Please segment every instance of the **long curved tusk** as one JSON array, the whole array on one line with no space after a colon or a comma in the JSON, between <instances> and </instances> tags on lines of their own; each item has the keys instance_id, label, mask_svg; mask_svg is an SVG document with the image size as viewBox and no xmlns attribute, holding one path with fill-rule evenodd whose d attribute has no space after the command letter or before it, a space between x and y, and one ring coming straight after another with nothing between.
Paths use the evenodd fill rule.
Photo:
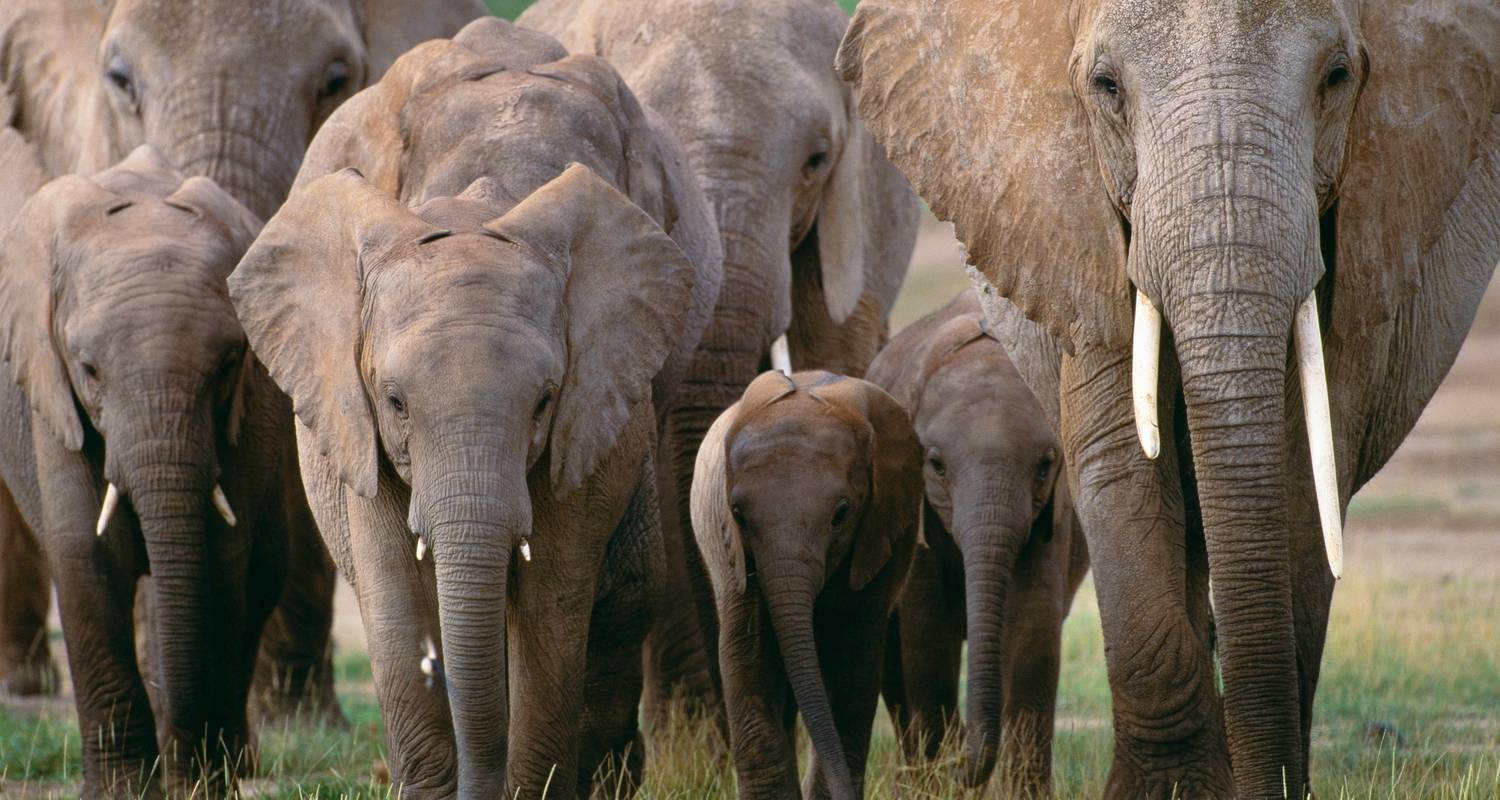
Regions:
<instances>
[{"instance_id":1,"label":"long curved tusk","mask_svg":"<svg viewBox=\"0 0 1500 800\"><path fill-rule=\"evenodd\" d=\"M1134 416L1139 439L1146 457L1154 460L1160 453L1160 436L1157 398L1162 317L1146 295L1138 290L1136 300L1134 331L1132 350L1132 388Z\"/></svg>"},{"instance_id":2,"label":"long curved tusk","mask_svg":"<svg viewBox=\"0 0 1500 800\"><path fill-rule=\"evenodd\" d=\"M1343 541L1339 486L1335 457L1330 405L1315 291L1296 311L1294 326L1294 338L1315 487L1327 557L1334 579L1341 578L1343 567Z\"/></svg>"},{"instance_id":3,"label":"long curved tusk","mask_svg":"<svg viewBox=\"0 0 1500 800\"><path fill-rule=\"evenodd\" d=\"M792 375L792 368L787 337L784 333L771 344L770 356L773 369L777 370L786 375Z\"/></svg>"},{"instance_id":4,"label":"long curved tusk","mask_svg":"<svg viewBox=\"0 0 1500 800\"><path fill-rule=\"evenodd\" d=\"M119 491L113 483L108 483L106 492L96 526L96 536L102 536L107 527L109 522L119 503Z\"/></svg>"},{"instance_id":5,"label":"long curved tusk","mask_svg":"<svg viewBox=\"0 0 1500 800\"><path fill-rule=\"evenodd\" d=\"M215 484L212 494L212 499L214 506L229 527L236 526L237 520L224 492L219 484Z\"/></svg>"}]
</instances>

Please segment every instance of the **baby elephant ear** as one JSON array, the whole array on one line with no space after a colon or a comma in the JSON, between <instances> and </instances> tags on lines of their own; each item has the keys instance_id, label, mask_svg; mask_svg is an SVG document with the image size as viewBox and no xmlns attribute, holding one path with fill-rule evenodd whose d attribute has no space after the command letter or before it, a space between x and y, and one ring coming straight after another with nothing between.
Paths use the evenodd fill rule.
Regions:
<instances>
[{"instance_id":1,"label":"baby elephant ear","mask_svg":"<svg viewBox=\"0 0 1500 800\"><path fill-rule=\"evenodd\" d=\"M886 392L867 382L847 379L856 408L860 409L873 429L870 499L855 536L850 577L851 590L860 591L878 576L900 549L914 546L919 529L923 487L921 469L923 452L907 410Z\"/></svg>"},{"instance_id":2,"label":"baby elephant ear","mask_svg":"<svg viewBox=\"0 0 1500 800\"><path fill-rule=\"evenodd\" d=\"M642 209L586 167L575 163L487 228L509 239L525 243L552 261L564 273L567 364L551 435L551 476L554 488L564 494L580 486L612 448L638 405L650 397L651 382L682 335L695 278L694 268L676 244Z\"/></svg>"},{"instance_id":3,"label":"baby elephant ear","mask_svg":"<svg viewBox=\"0 0 1500 800\"><path fill-rule=\"evenodd\" d=\"M269 222L229 278L229 292L253 350L279 386L291 397L297 418L310 430L318 452L330 461L342 481L362 497L373 497L377 487L377 442L374 418L358 367L358 345L361 321L362 261L380 257L394 247L438 231L369 183L355 170L344 170L324 177L295 192Z\"/></svg>"},{"instance_id":4,"label":"baby elephant ear","mask_svg":"<svg viewBox=\"0 0 1500 800\"><path fill-rule=\"evenodd\" d=\"M724 597L734 597L744 593L747 582L744 548L738 525L734 520L727 491L726 474L726 438L742 405L737 403L729 408L714 421L701 444L695 462L690 499L690 511L695 538L717 595Z\"/></svg>"},{"instance_id":5,"label":"baby elephant ear","mask_svg":"<svg viewBox=\"0 0 1500 800\"><path fill-rule=\"evenodd\" d=\"M70 451L79 451L83 444L83 430L66 367L53 336L54 276L62 260L59 249L75 238L93 218L101 222L111 207L123 201L85 177L68 176L50 182L27 201L0 241L0 351L9 367L10 378L26 393L32 411Z\"/></svg>"},{"instance_id":6,"label":"baby elephant ear","mask_svg":"<svg viewBox=\"0 0 1500 800\"><path fill-rule=\"evenodd\" d=\"M200 176L193 176L184 181L178 189L165 199L166 203L194 214L207 224L217 226L222 229L237 254L246 252L262 228L262 222L258 217L226 192L214 180Z\"/></svg>"}]
</instances>

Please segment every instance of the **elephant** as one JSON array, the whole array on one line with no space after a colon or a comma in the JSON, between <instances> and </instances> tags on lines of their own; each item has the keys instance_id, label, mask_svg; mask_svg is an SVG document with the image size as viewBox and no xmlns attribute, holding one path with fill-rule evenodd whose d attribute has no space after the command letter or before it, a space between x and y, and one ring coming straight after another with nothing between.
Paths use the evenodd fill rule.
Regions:
<instances>
[{"instance_id":1,"label":"elephant","mask_svg":"<svg viewBox=\"0 0 1500 800\"><path fill-rule=\"evenodd\" d=\"M636 729L641 683L641 641L654 616L663 557L655 490L656 408L707 324L718 289L720 258L710 208L688 173L671 131L638 103L603 59L568 54L544 35L488 18L408 52L381 79L335 111L313 142L292 194L230 279L235 305L277 382L294 400L303 479L326 544L360 599L394 778L413 796L537 796L555 769L549 797L586 794L597 765L611 760L626 769L611 782L637 784L645 755Z\"/></svg>"},{"instance_id":2,"label":"elephant","mask_svg":"<svg viewBox=\"0 0 1500 800\"><path fill-rule=\"evenodd\" d=\"M93 176L66 176L48 182L24 204L0 244L0 349L7 361L0 410L19 432L0 445L0 472L31 548L44 552L56 583L83 749L84 797L231 792L236 775L253 769L255 760L246 708L262 627L281 595L299 485L282 467L292 409L248 347L228 296L226 277L260 229L260 221L207 177L184 177L145 145L119 164ZM148 696L138 665L133 613L138 580L147 575L151 628L147 633L155 697Z\"/></svg>"},{"instance_id":3,"label":"elephant","mask_svg":"<svg viewBox=\"0 0 1500 800\"><path fill-rule=\"evenodd\" d=\"M771 372L759 376L710 428L696 459L691 498L692 527L713 587L719 620L718 656L723 677L731 746L741 798L829 797L848 800L862 796L865 763L880 690L886 626L908 572L918 541L922 486L922 451L905 408L873 383L821 371ZM798 791L794 723L799 710L815 751L803 794Z\"/></svg>"},{"instance_id":4,"label":"elephant","mask_svg":"<svg viewBox=\"0 0 1500 800\"><path fill-rule=\"evenodd\" d=\"M1500 253L1500 8L1488 0L1312 0L1292 4L1253 0L1085 0L1079 3L870 0L861 3L837 56L839 74L858 88L864 121L940 217L952 221L979 274L987 312L1060 436L1098 588L1113 704L1114 754L1107 797L1262 797L1311 790L1308 741L1334 583L1343 571L1342 521L1350 497L1390 458L1454 361Z\"/></svg>"},{"instance_id":5,"label":"elephant","mask_svg":"<svg viewBox=\"0 0 1500 800\"><path fill-rule=\"evenodd\" d=\"M176 169L210 177L260 218L266 219L283 200L313 133L338 104L381 75L397 56L420 41L453 34L464 24L487 13L481 0L279 0L274 4L228 0L10 0L0 5L0 128L31 143L33 158L47 177L98 172L126 157L137 145L150 144ZM311 551L293 550L291 587L267 630L255 697L262 713L274 716L302 713L326 722L343 724L332 688L328 651L334 568L313 534L293 541L315 545ZM12 568L0 575L0 641L27 643L26 656L0 660L0 680L10 674L10 687L30 694L50 684L36 678L52 672L45 627L49 584L37 554L7 549L22 521L0 507L0 543ZM21 169L23 160L0 148L0 173Z\"/></svg>"},{"instance_id":6,"label":"elephant","mask_svg":"<svg viewBox=\"0 0 1500 800\"><path fill-rule=\"evenodd\" d=\"M967 759L962 777L968 785L982 785L993 773L1003 740L1011 769L1003 785L1031 796L1047 796L1050 784L1052 735L1061 651L1061 628L1088 566L1088 554L1063 473L1062 449L1039 403L1022 379L984 316L974 291L966 291L895 336L872 363L866 378L887 391L908 410L924 454L923 532L928 548L918 551L891 623L883 694L908 758L934 758L957 716L963 641L968 640Z\"/></svg>"},{"instance_id":7,"label":"elephant","mask_svg":"<svg viewBox=\"0 0 1500 800\"><path fill-rule=\"evenodd\" d=\"M686 149L691 167L714 209L724 251L724 287L681 396L668 412L661 470L669 563L669 597L694 596L695 602L668 604L652 637L648 681L651 716L662 717L663 702L675 689L714 706L718 682L708 644L716 641L712 596L695 555L687 509L695 454L705 431L769 362L860 377L887 338L888 315L906 275L919 222L916 195L864 129L854 109L855 98L830 68L849 17L831 0L539 0L517 22L554 35L571 51L594 53L609 59L644 102L667 118ZM789 354L772 345L784 335Z\"/></svg>"}]
</instances>

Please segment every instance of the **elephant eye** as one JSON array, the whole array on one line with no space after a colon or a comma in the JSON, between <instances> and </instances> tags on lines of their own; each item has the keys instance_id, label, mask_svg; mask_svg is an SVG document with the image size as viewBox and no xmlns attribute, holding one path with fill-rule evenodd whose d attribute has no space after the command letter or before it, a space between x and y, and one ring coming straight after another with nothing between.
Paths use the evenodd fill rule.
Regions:
<instances>
[{"instance_id":1,"label":"elephant eye","mask_svg":"<svg viewBox=\"0 0 1500 800\"><path fill-rule=\"evenodd\" d=\"M928 450L927 460L928 466L938 476L946 476L946 465L935 447Z\"/></svg>"},{"instance_id":2,"label":"elephant eye","mask_svg":"<svg viewBox=\"0 0 1500 800\"><path fill-rule=\"evenodd\" d=\"M318 93L318 100L321 102L342 93L347 88L349 81L349 68L343 61L334 61L329 64L325 71L323 84Z\"/></svg>"},{"instance_id":3,"label":"elephant eye","mask_svg":"<svg viewBox=\"0 0 1500 800\"><path fill-rule=\"evenodd\" d=\"M846 520L850 509L850 505L847 499L841 499L835 508L831 523L834 528L841 527Z\"/></svg>"},{"instance_id":4,"label":"elephant eye","mask_svg":"<svg viewBox=\"0 0 1500 800\"><path fill-rule=\"evenodd\" d=\"M97 367L92 361L86 360L80 361L80 370L86 379L90 381L97 381L99 376Z\"/></svg>"},{"instance_id":5,"label":"elephant eye","mask_svg":"<svg viewBox=\"0 0 1500 800\"><path fill-rule=\"evenodd\" d=\"M828 160L828 153L820 151L812 154L807 160L806 167L807 171L815 171L821 168Z\"/></svg>"},{"instance_id":6,"label":"elephant eye","mask_svg":"<svg viewBox=\"0 0 1500 800\"><path fill-rule=\"evenodd\" d=\"M731 515L736 526L742 531L746 530L746 525L742 509L737 505L731 507Z\"/></svg>"},{"instance_id":7,"label":"elephant eye","mask_svg":"<svg viewBox=\"0 0 1500 800\"><path fill-rule=\"evenodd\" d=\"M137 103L137 96L132 74L130 67L123 57L116 54L109 62L106 68L106 77L115 88L128 98L132 104Z\"/></svg>"},{"instance_id":8,"label":"elephant eye","mask_svg":"<svg viewBox=\"0 0 1500 800\"><path fill-rule=\"evenodd\" d=\"M400 418L405 419L409 413L404 399L399 391L392 387L387 390L387 401L391 408Z\"/></svg>"}]
</instances>

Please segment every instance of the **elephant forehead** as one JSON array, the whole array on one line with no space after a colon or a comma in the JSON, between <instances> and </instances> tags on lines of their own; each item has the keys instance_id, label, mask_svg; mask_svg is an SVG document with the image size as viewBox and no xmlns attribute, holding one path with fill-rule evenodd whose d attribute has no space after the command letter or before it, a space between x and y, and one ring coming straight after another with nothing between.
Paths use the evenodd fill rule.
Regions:
<instances>
[{"instance_id":1,"label":"elephant forehead","mask_svg":"<svg viewBox=\"0 0 1500 800\"><path fill-rule=\"evenodd\" d=\"M763 469L776 473L841 472L867 462L865 442L861 430L842 414L830 413L831 407L818 401L799 402L799 398L789 397L755 413L735 430L728 453L728 467L733 474L744 474Z\"/></svg>"},{"instance_id":2,"label":"elephant forehead","mask_svg":"<svg viewBox=\"0 0 1500 800\"><path fill-rule=\"evenodd\" d=\"M1123 42L1132 48L1132 56L1142 61L1142 67L1177 76L1200 65L1226 63L1261 63L1284 56L1288 47L1300 47L1317 39L1308 35L1320 27L1330 37L1338 33L1343 17L1335 0L1122 0L1100 2L1097 32L1105 37L1105 43Z\"/></svg>"},{"instance_id":3,"label":"elephant forehead","mask_svg":"<svg viewBox=\"0 0 1500 800\"><path fill-rule=\"evenodd\" d=\"M387 260L367 276L369 315L399 329L467 319L521 319L543 330L551 330L557 323L565 281L556 271L517 245L482 234L461 232L419 245L403 257Z\"/></svg>"},{"instance_id":4,"label":"elephant forehead","mask_svg":"<svg viewBox=\"0 0 1500 800\"><path fill-rule=\"evenodd\" d=\"M78 285L93 290L123 284L151 286L190 285L208 288L215 294L227 297L226 279L242 254L221 228L189 211L159 202L145 202L125 205L106 211L102 220L75 236L69 244L74 257L69 260L75 271L71 278Z\"/></svg>"}]
</instances>

